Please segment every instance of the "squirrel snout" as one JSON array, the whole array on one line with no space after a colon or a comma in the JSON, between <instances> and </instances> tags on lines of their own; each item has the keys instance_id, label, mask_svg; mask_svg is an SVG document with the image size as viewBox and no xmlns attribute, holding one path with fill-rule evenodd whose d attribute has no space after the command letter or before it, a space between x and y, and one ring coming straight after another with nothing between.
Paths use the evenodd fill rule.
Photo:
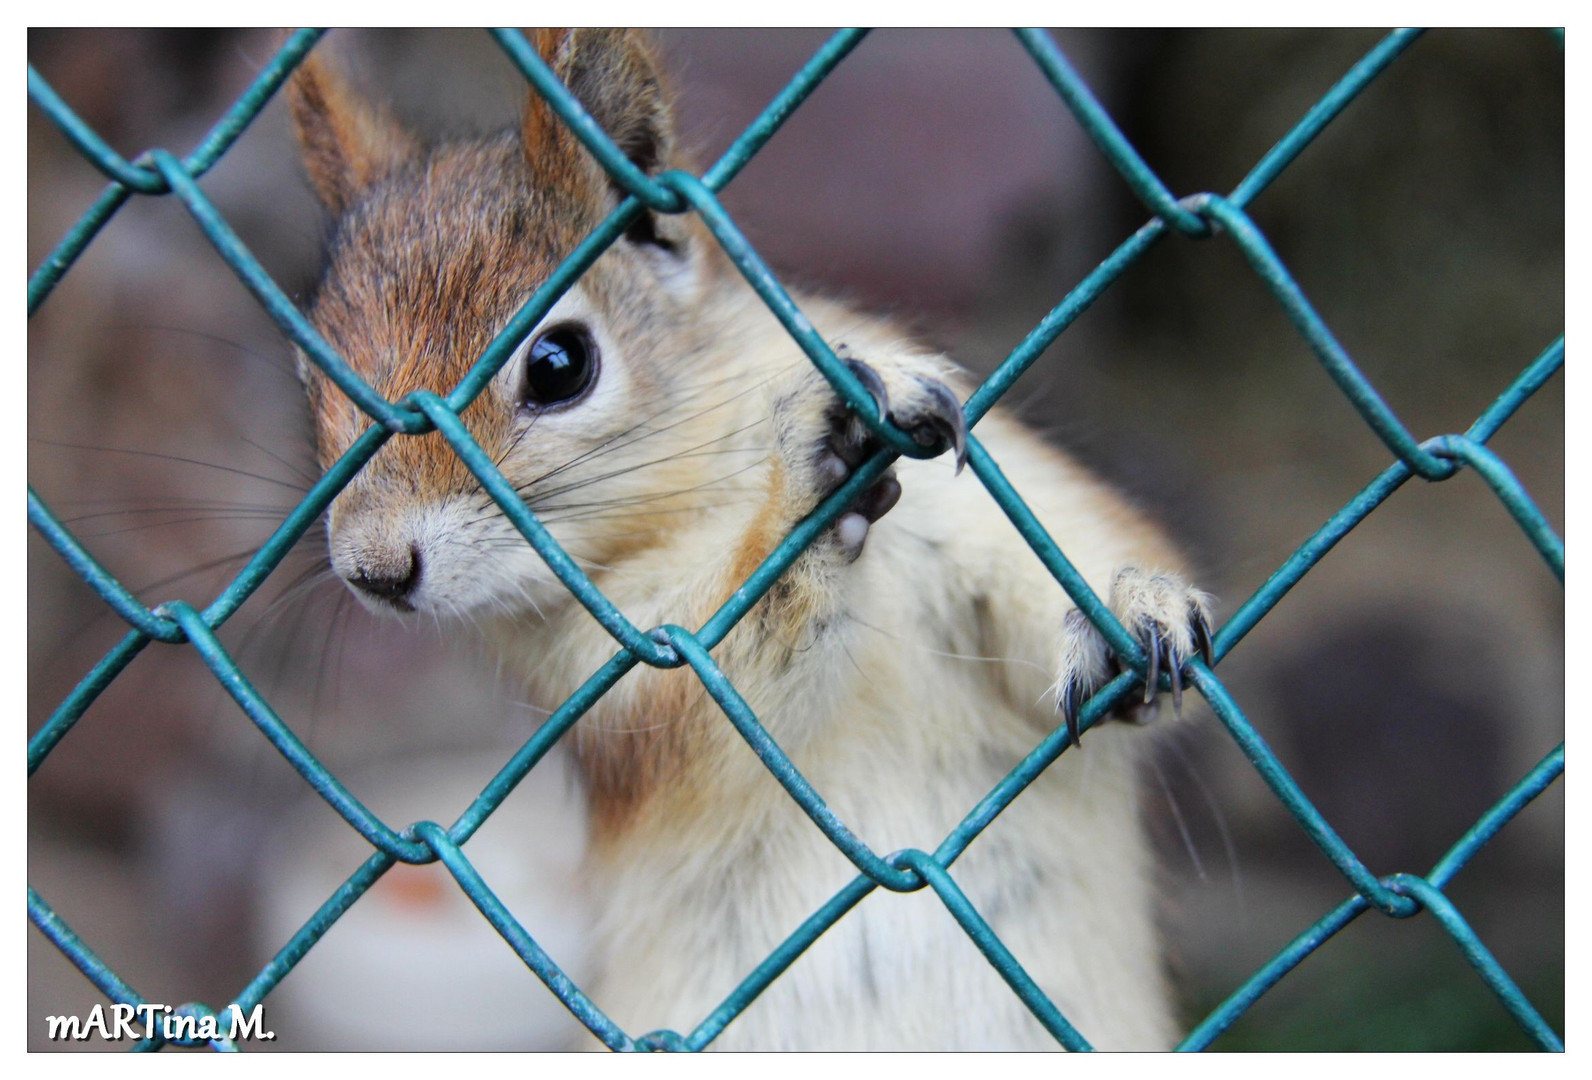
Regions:
<instances>
[{"instance_id":1,"label":"squirrel snout","mask_svg":"<svg viewBox=\"0 0 1592 1080\"><path fill-rule=\"evenodd\" d=\"M407 548L388 552L367 551L362 553L344 577L356 590L406 611L414 610L410 598L420 581L422 573L422 560L417 546L411 543Z\"/></svg>"}]
</instances>

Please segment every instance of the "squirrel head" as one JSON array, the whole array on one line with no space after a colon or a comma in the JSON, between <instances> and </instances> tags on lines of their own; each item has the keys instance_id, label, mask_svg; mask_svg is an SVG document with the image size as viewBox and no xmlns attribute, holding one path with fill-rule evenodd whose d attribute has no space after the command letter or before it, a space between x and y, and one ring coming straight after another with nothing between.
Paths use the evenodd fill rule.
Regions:
<instances>
[{"instance_id":1,"label":"squirrel head","mask_svg":"<svg viewBox=\"0 0 1592 1080\"><path fill-rule=\"evenodd\" d=\"M394 402L415 389L449 392L563 259L618 205L624 194L538 95L531 93L518 128L494 136L423 143L377 105L360 97L319 52L306 59L287 84L291 113L311 185L333 219L327 264L307 314L322 335L375 390ZM626 545L645 543L648 522L618 512L645 499L661 512L668 492L693 487L678 435L664 431L666 406L705 380L691 362L712 320L703 310L717 252L694 215L656 216L648 212L565 293L461 418L474 437L572 555L600 563ZM552 574L496 508L440 434L393 437L332 503L328 526L333 567L371 607L439 613L541 608ZM635 165L650 174L680 165L668 96L650 42L637 31L545 29L531 38L542 57ZM332 464L372 422L300 355L322 467Z\"/></svg>"}]
</instances>

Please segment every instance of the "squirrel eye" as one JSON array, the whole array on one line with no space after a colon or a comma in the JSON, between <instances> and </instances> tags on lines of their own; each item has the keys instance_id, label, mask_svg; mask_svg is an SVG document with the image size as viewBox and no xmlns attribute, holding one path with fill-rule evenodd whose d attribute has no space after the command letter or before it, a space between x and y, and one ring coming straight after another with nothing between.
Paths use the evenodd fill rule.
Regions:
<instances>
[{"instance_id":1,"label":"squirrel eye","mask_svg":"<svg viewBox=\"0 0 1592 1080\"><path fill-rule=\"evenodd\" d=\"M571 400L581 395L593 382L597 367L598 353L596 343L585 329L577 324L563 324L547 330L532 342L526 355L524 380L519 399L521 407L543 407Z\"/></svg>"}]
</instances>

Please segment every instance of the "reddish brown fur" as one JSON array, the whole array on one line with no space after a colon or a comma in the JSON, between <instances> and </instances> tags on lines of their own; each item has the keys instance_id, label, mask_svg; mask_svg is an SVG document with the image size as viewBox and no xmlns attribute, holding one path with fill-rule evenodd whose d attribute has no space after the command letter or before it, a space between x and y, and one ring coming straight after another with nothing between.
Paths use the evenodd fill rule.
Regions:
<instances>
[{"instance_id":1,"label":"reddish brown fur","mask_svg":"<svg viewBox=\"0 0 1592 1080\"><path fill-rule=\"evenodd\" d=\"M696 721L703 710L717 710L700 682L689 668L668 670L647 669L628 676L636 681L634 692L626 696L628 706L606 717L607 723L626 733L619 738L585 724L576 729L575 750L585 776L590 800L592 837L599 846L616 838L633 825L635 817L695 753L697 742L708 726Z\"/></svg>"},{"instance_id":2,"label":"reddish brown fur","mask_svg":"<svg viewBox=\"0 0 1592 1080\"><path fill-rule=\"evenodd\" d=\"M310 317L328 341L382 396L395 401L414 389L448 392L462 379L504 323L609 211L614 197L606 175L537 93L529 94L519 135L424 148L385 113L360 99L320 56L311 54L288 83L290 105L312 185L337 218L328 274L318 289ZM665 97L643 38L614 31L536 30L532 42L598 121L628 150L647 130L665 161L670 151ZM368 420L313 367L305 370L319 433L336 433L319 447L322 466L329 466L368 425ZM473 482L440 437L396 440L382 453L383 468L447 479L446 491ZM472 408L464 416L478 442L489 448L503 435L504 411Z\"/></svg>"},{"instance_id":3,"label":"reddish brown fur","mask_svg":"<svg viewBox=\"0 0 1592 1080\"><path fill-rule=\"evenodd\" d=\"M310 317L327 341L376 391L394 402L417 388L446 393L462 380L496 334L560 262L609 212L619 196L608 176L538 94L529 93L519 129L490 139L422 146L383 112L364 103L317 54L306 61L288 85L293 117L313 187L336 218L327 274L317 289ZM666 95L644 37L619 30L532 30L531 42L594 117L640 165L653 171L674 164ZM600 830L627 817L689 749L690 713L712 704L688 671L635 671L627 710L604 721L642 735L576 740L593 785ZM396 491L469 492L477 483L440 434L392 439L334 505L334 514ZM303 365L324 468L331 466L371 421L315 368ZM508 442L514 410L489 400L462 414L475 439L494 457ZM588 274L583 284L605 305L635 304L636 297L614 293L602 274ZM645 529L636 528L612 555L647 544ZM701 236L701 223L677 218L669 224L677 233Z\"/></svg>"},{"instance_id":4,"label":"reddish brown fur","mask_svg":"<svg viewBox=\"0 0 1592 1080\"><path fill-rule=\"evenodd\" d=\"M288 100L298 132L309 177L322 201L335 212L341 212L361 192L396 164L412 157L416 148L413 139L378 109L351 92L343 80L321 55L313 54L302 62L288 85Z\"/></svg>"},{"instance_id":5,"label":"reddish brown fur","mask_svg":"<svg viewBox=\"0 0 1592 1080\"><path fill-rule=\"evenodd\" d=\"M363 194L338 223L331 270L319 288L312 314L326 340L382 395L393 401L418 388L446 393L462 379L496 334L575 241L569 236L533 235L532 220L540 194L532 187L515 142L507 137L493 143L446 145L404 164L391 178ZM321 394L322 430L340 432L340 443L322 447L322 459L333 460L366 424L342 396ZM434 438L399 440L392 449L401 458L419 454L412 467L447 469L454 456ZM489 447L502 438L507 419L500 409L471 409L464 415L478 441Z\"/></svg>"},{"instance_id":6,"label":"reddish brown fur","mask_svg":"<svg viewBox=\"0 0 1592 1080\"><path fill-rule=\"evenodd\" d=\"M540 95L532 93L527 97L522 118L521 132L527 158L534 166L537 162L563 155L548 152L559 138L568 138L567 130L550 107ZM531 31L530 39L539 54L545 59L554 55L569 33L565 28L542 28Z\"/></svg>"}]
</instances>

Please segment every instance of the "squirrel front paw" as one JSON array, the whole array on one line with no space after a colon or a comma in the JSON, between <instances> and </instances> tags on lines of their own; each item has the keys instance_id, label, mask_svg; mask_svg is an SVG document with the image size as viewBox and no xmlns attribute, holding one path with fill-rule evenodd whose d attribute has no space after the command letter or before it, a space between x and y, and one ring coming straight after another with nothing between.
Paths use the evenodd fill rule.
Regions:
<instances>
[{"instance_id":1,"label":"squirrel front paw","mask_svg":"<svg viewBox=\"0 0 1592 1080\"><path fill-rule=\"evenodd\" d=\"M1112 581L1109 604L1119 621L1139 642L1148 659L1142 702L1130 702L1118 707L1117 714L1126 718L1153 704L1163 670L1168 676L1175 714L1181 715L1182 669L1197 651L1208 666L1213 663L1210 615L1211 597L1173 574L1148 572L1129 566L1118 571ZM1078 716L1083 701L1124 667L1083 612L1074 608L1063 620L1061 670L1054 690L1074 746L1081 737Z\"/></svg>"},{"instance_id":2,"label":"squirrel front paw","mask_svg":"<svg viewBox=\"0 0 1592 1080\"><path fill-rule=\"evenodd\" d=\"M805 516L883 445L866 423L841 399L818 371L809 370L773 402L774 431L784 471L788 507L793 520ZM842 344L835 352L873 397L883 415L923 447L953 450L959 470L965 458L967 432L961 406L930 359L909 355L874 364L852 357ZM819 543L831 542L845 563L859 557L871 525L894 507L902 492L892 467L854 500Z\"/></svg>"}]
</instances>

